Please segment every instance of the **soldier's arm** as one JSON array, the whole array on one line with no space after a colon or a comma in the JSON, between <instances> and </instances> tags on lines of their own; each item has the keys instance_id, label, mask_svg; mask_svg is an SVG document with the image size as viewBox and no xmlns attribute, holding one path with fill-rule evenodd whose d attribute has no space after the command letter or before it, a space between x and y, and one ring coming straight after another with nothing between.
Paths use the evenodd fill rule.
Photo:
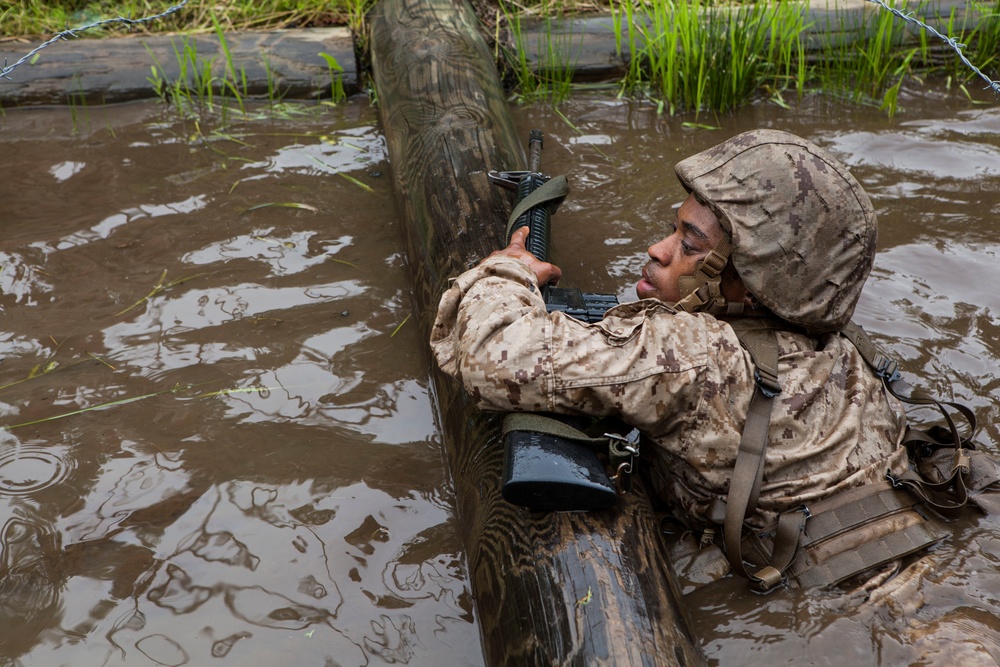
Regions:
<instances>
[{"instance_id":1,"label":"soldier's arm","mask_svg":"<svg viewBox=\"0 0 1000 667\"><path fill-rule=\"evenodd\" d=\"M558 313L547 313L533 272L522 262L503 256L494 256L456 279L442 298L431 338L432 351L441 368L461 382L482 409L502 411L535 411L622 417L637 427L662 423L668 414L699 401L706 372L715 372L705 340L702 323L685 314L676 316L689 322L686 330L669 328L673 317L663 303L651 302L619 306L601 323L587 324ZM658 327L651 324L649 318L663 315Z\"/></svg>"}]
</instances>

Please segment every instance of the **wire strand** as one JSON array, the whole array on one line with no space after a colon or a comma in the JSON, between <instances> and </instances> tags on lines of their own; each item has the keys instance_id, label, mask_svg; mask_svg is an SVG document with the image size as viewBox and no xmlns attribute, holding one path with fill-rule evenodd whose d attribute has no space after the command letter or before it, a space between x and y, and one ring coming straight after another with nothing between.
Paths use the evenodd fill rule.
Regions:
<instances>
[{"instance_id":1,"label":"wire strand","mask_svg":"<svg viewBox=\"0 0 1000 667\"><path fill-rule=\"evenodd\" d=\"M48 40L36 47L12 64L8 66L5 58L4 65L0 70L0 79L12 80L9 74L18 66L34 58L38 52L56 42L78 37L80 33L90 29L112 24L122 24L129 27L161 19L178 12L187 4L189 0L182 0L181 2L156 15L137 19L121 17L105 19L74 28L68 28L56 34Z\"/></svg>"},{"instance_id":2,"label":"wire strand","mask_svg":"<svg viewBox=\"0 0 1000 667\"><path fill-rule=\"evenodd\" d=\"M992 80L981 71L972 63L968 59L963 52L966 45L958 42L954 37L948 37L942 34L932 27L915 18L912 13L904 13L896 8L890 7L882 0L867 0L867 1L878 5L883 9L908 22L916 24L940 39L950 46L958 55L962 62L980 77L988 83L985 89L992 89L995 93L1000 94L1000 82Z\"/></svg>"}]
</instances>

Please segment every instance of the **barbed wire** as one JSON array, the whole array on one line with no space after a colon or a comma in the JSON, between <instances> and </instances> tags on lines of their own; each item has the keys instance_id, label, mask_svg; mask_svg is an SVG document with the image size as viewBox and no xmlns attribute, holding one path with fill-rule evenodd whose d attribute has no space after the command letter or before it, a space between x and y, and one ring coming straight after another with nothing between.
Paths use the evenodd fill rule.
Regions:
<instances>
[{"instance_id":1,"label":"barbed wire","mask_svg":"<svg viewBox=\"0 0 1000 667\"><path fill-rule=\"evenodd\" d=\"M119 17L100 20L89 24L74 28L68 28L56 34L51 38L33 49L15 62L8 66L5 58L4 65L0 70L0 79L12 80L9 74L18 66L33 59L38 52L56 42L78 37L80 32L112 24L122 24L129 27L161 19L178 12L187 4L189 0L183 0L177 4L156 15L137 19L123 17Z\"/></svg>"},{"instance_id":2,"label":"barbed wire","mask_svg":"<svg viewBox=\"0 0 1000 667\"><path fill-rule=\"evenodd\" d=\"M926 24L914 17L913 12L903 12L895 8L890 7L881 0L867 0L890 12L896 16L904 20L918 25L946 43L957 53L962 62L980 77L988 83L985 89L993 89L995 93L1000 94L1000 82L992 80L976 67L964 54L962 49L966 48L966 45L958 42L956 38L943 35L934 28Z\"/></svg>"}]
</instances>

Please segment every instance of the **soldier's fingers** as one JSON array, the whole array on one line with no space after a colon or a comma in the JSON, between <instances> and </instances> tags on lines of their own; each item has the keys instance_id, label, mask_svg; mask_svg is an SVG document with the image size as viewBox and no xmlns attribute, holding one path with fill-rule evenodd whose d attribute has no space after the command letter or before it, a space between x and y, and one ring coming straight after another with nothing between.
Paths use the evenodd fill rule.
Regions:
<instances>
[{"instance_id":1,"label":"soldier's fingers","mask_svg":"<svg viewBox=\"0 0 1000 667\"><path fill-rule=\"evenodd\" d=\"M536 277L540 285L548 284L556 286L561 278L561 269L557 266L550 263L543 263L539 269L536 269Z\"/></svg>"},{"instance_id":2,"label":"soldier's fingers","mask_svg":"<svg viewBox=\"0 0 1000 667\"><path fill-rule=\"evenodd\" d=\"M515 246L523 250L526 246L526 242L529 231L529 227L525 226L518 229L511 235L510 246Z\"/></svg>"}]
</instances>

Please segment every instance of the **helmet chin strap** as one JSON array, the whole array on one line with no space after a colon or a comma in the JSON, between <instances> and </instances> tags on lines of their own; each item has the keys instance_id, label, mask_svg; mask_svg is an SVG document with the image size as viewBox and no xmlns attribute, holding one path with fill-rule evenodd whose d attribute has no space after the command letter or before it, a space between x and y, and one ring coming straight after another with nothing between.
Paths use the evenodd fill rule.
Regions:
<instances>
[{"instance_id":1,"label":"helmet chin strap","mask_svg":"<svg viewBox=\"0 0 1000 667\"><path fill-rule=\"evenodd\" d=\"M677 284L682 298L675 304L676 309L691 313L706 312L715 315L728 315L743 314L744 304L740 302L727 302L721 291L721 274L730 257L732 246L728 235L724 233L722 238L707 256L696 265L695 272L691 275L679 277Z\"/></svg>"}]
</instances>

